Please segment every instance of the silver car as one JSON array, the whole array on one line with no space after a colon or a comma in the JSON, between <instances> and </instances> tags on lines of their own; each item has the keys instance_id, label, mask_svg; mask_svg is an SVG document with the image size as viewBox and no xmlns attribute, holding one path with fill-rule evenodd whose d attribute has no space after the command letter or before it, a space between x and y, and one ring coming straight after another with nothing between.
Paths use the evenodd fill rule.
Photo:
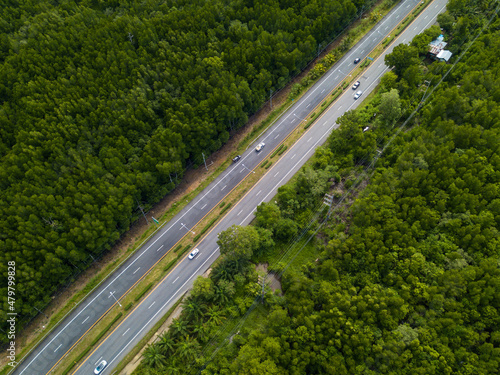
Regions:
<instances>
[{"instance_id":1,"label":"silver car","mask_svg":"<svg viewBox=\"0 0 500 375\"><path fill-rule=\"evenodd\" d=\"M362 91L361 90L357 92L356 93L354 96L355 101L357 99L362 95Z\"/></svg>"},{"instance_id":2,"label":"silver car","mask_svg":"<svg viewBox=\"0 0 500 375\"><path fill-rule=\"evenodd\" d=\"M188 258L191 260L199 253L199 249L197 248L196 248L189 254Z\"/></svg>"},{"instance_id":3,"label":"silver car","mask_svg":"<svg viewBox=\"0 0 500 375\"><path fill-rule=\"evenodd\" d=\"M98 375L102 373L102 372L105 368L107 366L107 362L104 360L102 360L97 366L94 371L94 374Z\"/></svg>"}]
</instances>

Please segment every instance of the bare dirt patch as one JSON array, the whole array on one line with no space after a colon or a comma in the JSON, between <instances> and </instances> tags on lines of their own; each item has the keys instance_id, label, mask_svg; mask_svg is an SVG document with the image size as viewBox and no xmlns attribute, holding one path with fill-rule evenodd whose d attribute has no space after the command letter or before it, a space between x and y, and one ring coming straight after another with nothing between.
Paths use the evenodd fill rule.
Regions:
<instances>
[{"instance_id":1,"label":"bare dirt patch","mask_svg":"<svg viewBox=\"0 0 500 375\"><path fill-rule=\"evenodd\" d=\"M270 287L273 292L277 290L281 291L281 283L279 278L273 272L269 273L268 270L268 264L266 263L261 263L256 266L256 271L259 272L264 272L267 274L265 283Z\"/></svg>"}]
</instances>

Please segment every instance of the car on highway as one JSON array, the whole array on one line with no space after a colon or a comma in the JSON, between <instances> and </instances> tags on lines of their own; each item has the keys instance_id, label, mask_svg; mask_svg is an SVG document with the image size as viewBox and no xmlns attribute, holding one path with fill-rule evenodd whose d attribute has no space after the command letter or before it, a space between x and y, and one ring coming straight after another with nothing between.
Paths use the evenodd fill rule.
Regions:
<instances>
[{"instance_id":1,"label":"car on highway","mask_svg":"<svg viewBox=\"0 0 500 375\"><path fill-rule=\"evenodd\" d=\"M360 58L355 58L354 63L354 64L358 64L360 60Z\"/></svg>"},{"instance_id":2,"label":"car on highway","mask_svg":"<svg viewBox=\"0 0 500 375\"><path fill-rule=\"evenodd\" d=\"M189 254L188 258L191 260L199 253L199 249L197 248L196 248Z\"/></svg>"},{"instance_id":3,"label":"car on highway","mask_svg":"<svg viewBox=\"0 0 500 375\"><path fill-rule=\"evenodd\" d=\"M241 157L242 156L238 155L232 159L233 163L235 163L241 159Z\"/></svg>"},{"instance_id":4,"label":"car on highway","mask_svg":"<svg viewBox=\"0 0 500 375\"><path fill-rule=\"evenodd\" d=\"M357 81L353 84L352 89L354 90L359 87L360 83L360 81Z\"/></svg>"},{"instance_id":5,"label":"car on highway","mask_svg":"<svg viewBox=\"0 0 500 375\"><path fill-rule=\"evenodd\" d=\"M107 366L107 362L104 360L102 360L97 366L94 370L94 374L98 375L102 373L102 372L105 368Z\"/></svg>"},{"instance_id":6,"label":"car on highway","mask_svg":"<svg viewBox=\"0 0 500 375\"><path fill-rule=\"evenodd\" d=\"M257 153L258 152L259 152L264 148L265 144L266 143L262 142L258 144L255 149Z\"/></svg>"},{"instance_id":7,"label":"car on highway","mask_svg":"<svg viewBox=\"0 0 500 375\"><path fill-rule=\"evenodd\" d=\"M362 95L362 91L360 90L359 92L358 90L354 96L355 101L356 100Z\"/></svg>"}]
</instances>

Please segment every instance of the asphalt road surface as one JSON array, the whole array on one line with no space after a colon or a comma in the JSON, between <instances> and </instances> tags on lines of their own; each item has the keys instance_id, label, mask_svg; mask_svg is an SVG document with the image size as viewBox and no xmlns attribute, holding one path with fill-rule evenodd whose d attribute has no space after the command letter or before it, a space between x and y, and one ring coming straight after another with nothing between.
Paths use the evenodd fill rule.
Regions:
<instances>
[{"instance_id":1,"label":"asphalt road surface","mask_svg":"<svg viewBox=\"0 0 500 375\"><path fill-rule=\"evenodd\" d=\"M246 151L238 162L232 165L204 190L165 226L143 244L140 249L121 265L80 303L18 366L12 374L48 374L62 358L120 299L137 282L192 228L255 168L317 105L321 103L332 90L348 76L354 67L353 60L358 57L363 60L419 2L415 0L405 0L394 9L342 59L273 125L267 132L258 138L253 146ZM206 271L219 254L216 242L218 233L234 224L245 225L251 221L257 205L272 198L279 187L288 181L312 155L316 147L323 143L335 124L336 119L346 111L359 105L363 98L372 91L387 68L381 56L371 64L360 79L361 85L357 90L347 90L337 101L266 174L227 214L197 246L201 252L192 260L185 258L162 281L129 315L84 362L77 370L75 374L91 374L97 363L104 359L109 363L104 372L110 374L113 368L191 285L194 279ZM399 37L385 53L390 52L395 44L410 41L415 35L435 22L438 13L445 10L446 0L435 0ZM258 154L253 147L264 140L266 146ZM358 89L364 92L359 100L354 100L353 95Z\"/></svg>"}]
</instances>

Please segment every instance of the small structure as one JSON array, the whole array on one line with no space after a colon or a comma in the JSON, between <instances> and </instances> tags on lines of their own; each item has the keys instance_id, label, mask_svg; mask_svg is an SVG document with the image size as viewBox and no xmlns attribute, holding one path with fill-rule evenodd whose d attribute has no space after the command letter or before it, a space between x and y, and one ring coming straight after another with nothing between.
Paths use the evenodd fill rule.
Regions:
<instances>
[{"instance_id":1,"label":"small structure","mask_svg":"<svg viewBox=\"0 0 500 375\"><path fill-rule=\"evenodd\" d=\"M435 60L446 61L446 62L451 58L452 54L450 51L443 49L445 48L447 44L444 40L444 36L441 34L438 38L431 42L430 41L429 48L429 56L430 58Z\"/></svg>"},{"instance_id":2,"label":"small structure","mask_svg":"<svg viewBox=\"0 0 500 375\"><path fill-rule=\"evenodd\" d=\"M452 55L452 54L450 51L446 50L442 50L436 55L437 60L442 61L448 62Z\"/></svg>"}]
</instances>

